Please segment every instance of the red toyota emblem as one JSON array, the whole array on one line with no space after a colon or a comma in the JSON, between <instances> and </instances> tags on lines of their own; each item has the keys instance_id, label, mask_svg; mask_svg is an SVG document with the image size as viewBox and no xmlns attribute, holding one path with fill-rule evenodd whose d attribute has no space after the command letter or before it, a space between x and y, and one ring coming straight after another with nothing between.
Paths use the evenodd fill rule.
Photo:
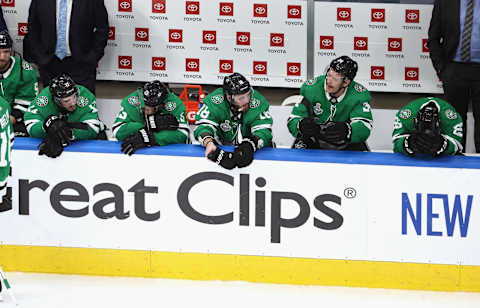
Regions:
<instances>
[{"instance_id":1,"label":"red toyota emblem","mask_svg":"<svg viewBox=\"0 0 480 308\"><path fill-rule=\"evenodd\" d=\"M138 41L149 41L149 29L147 28L135 28L135 40Z\"/></svg>"},{"instance_id":2,"label":"red toyota emblem","mask_svg":"<svg viewBox=\"0 0 480 308\"><path fill-rule=\"evenodd\" d=\"M354 37L354 50L368 50L368 37Z\"/></svg>"},{"instance_id":3,"label":"red toyota emblem","mask_svg":"<svg viewBox=\"0 0 480 308\"><path fill-rule=\"evenodd\" d=\"M287 76L300 76L301 74L301 63L297 63L289 62L287 64Z\"/></svg>"},{"instance_id":4,"label":"red toyota emblem","mask_svg":"<svg viewBox=\"0 0 480 308\"><path fill-rule=\"evenodd\" d=\"M152 13L166 13L166 0L152 0Z\"/></svg>"},{"instance_id":5,"label":"red toyota emblem","mask_svg":"<svg viewBox=\"0 0 480 308\"><path fill-rule=\"evenodd\" d=\"M237 45L250 45L250 32L238 32L237 31L236 36Z\"/></svg>"},{"instance_id":6,"label":"red toyota emblem","mask_svg":"<svg viewBox=\"0 0 480 308\"><path fill-rule=\"evenodd\" d=\"M15 0L2 0L2 2L1 3L3 7L14 7L15 5Z\"/></svg>"},{"instance_id":7,"label":"red toyota emblem","mask_svg":"<svg viewBox=\"0 0 480 308\"><path fill-rule=\"evenodd\" d=\"M132 56L118 56L118 68L121 69L130 69L130 71L133 67L133 65Z\"/></svg>"},{"instance_id":8,"label":"red toyota emblem","mask_svg":"<svg viewBox=\"0 0 480 308\"><path fill-rule=\"evenodd\" d=\"M188 72L199 72L200 68L200 59L196 58L187 58L185 62L186 70Z\"/></svg>"},{"instance_id":9,"label":"red toyota emblem","mask_svg":"<svg viewBox=\"0 0 480 308\"><path fill-rule=\"evenodd\" d=\"M351 8L339 8L341 7L337 8L337 21L351 21Z\"/></svg>"},{"instance_id":10,"label":"red toyota emblem","mask_svg":"<svg viewBox=\"0 0 480 308\"><path fill-rule=\"evenodd\" d=\"M267 62L265 61L254 61L253 64L253 74L257 74L266 75L267 73Z\"/></svg>"},{"instance_id":11,"label":"red toyota emblem","mask_svg":"<svg viewBox=\"0 0 480 308\"><path fill-rule=\"evenodd\" d=\"M132 4L132 0L118 0L118 11L121 12L132 12L132 8L133 8Z\"/></svg>"},{"instance_id":12,"label":"red toyota emblem","mask_svg":"<svg viewBox=\"0 0 480 308\"><path fill-rule=\"evenodd\" d=\"M115 26L110 26L109 29L108 40L115 40L115 33L116 31Z\"/></svg>"},{"instance_id":13,"label":"red toyota emblem","mask_svg":"<svg viewBox=\"0 0 480 308\"><path fill-rule=\"evenodd\" d=\"M428 53L430 51L428 47L428 39L422 39L422 52Z\"/></svg>"},{"instance_id":14,"label":"red toyota emblem","mask_svg":"<svg viewBox=\"0 0 480 308\"><path fill-rule=\"evenodd\" d=\"M390 51L401 52L402 50L402 38L388 38L388 45L387 50Z\"/></svg>"},{"instance_id":15,"label":"red toyota emblem","mask_svg":"<svg viewBox=\"0 0 480 308\"><path fill-rule=\"evenodd\" d=\"M378 80L384 80L385 78L385 67L383 66L371 66L371 79Z\"/></svg>"},{"instance_id":16,"label":"red toyota emblem","mask_svg":"<svg viewBox=\"0 0 480 308\"><path fill-rule=\"evenodd\" d=\"M405 80L408 81L418 81L419 79L419 68L417 67L405 67Z\"/></svg>"},{"instance_id":17,"label":"red toyota emblem","mask_svg":"<svg viewBox=\"0 0 480 308\"><path fill-rule=\"evenodd\" d=\"M287 10L287 18L292 19L301 19L302 17L302 9L300 5L288 5Z\"/></svg>"},{"instance_id":18,"label":"red toyota emblem","mask_svg":"<svg viewBox=\"0 0 480 308\"><path fill-rule=\"evenodd\" d=\"M183 41L183 30L179 29L169 29L169 42L176 43L182 43Z\"/></svg>"},{"instance_id":19,"label":"red toyota emblem","mask_svg":"<svg viewBox=\"0 0 480 308\"><path fill-rule=\"evenodd\" d=\"M420 12L417 8L417 10L411 10L407 9L405 12L405 22L408 23L419 23L420 21Z\"/></svg>"},{"instance_id":20,"label":"red toyota emblem","mask_svg":"<svg viewBox=\"0 0 480 308\"><path fill-rule=\"evenodd\" d=\"M254 4L253 7L253 16L256 17L264 18L268 17L268 8L267 4Z\"/></svg>"},{"instance_id":21,"label":"red toyota emblem","mask_svg":"<svg viewBox=\"0 0 480 308\"><path fill-rule=\"evenodd\" d=\"M28 32L28 23L18 23L18 36L25 36Z\"/></svg>"},{"instance_id":22,"label":"red toyota emblem","mask_svg":"<svg viewBox=\"0 0 480 308\"><path fill-rule=\"evenodd\" d=\"M234 3L226 2L220 2L219 7L219 12L220 16L233 16L234 14Z\"/></svg>"},{"instance_id":23,"label":"red toyota emblem","mask_svg":"<svg viewBox=\"0 0 480 308\"><path fill-rule=\"evenodd\" d=\"M371 11L371 22L385 22L385 10L384 8L378 9L380 8L372 8Z\"/></svg>"},{"instance_id":24,"label":"red toyota emblem","mask_svg":"<svg viewBox=\"0 0 480 308\"><path fill-rule=\"evenodd\" d=\"M199 15L200 13L200 2L198 1L186 1L186 14L191 15Z\"/></svg>"},{"instance_id":25,"label":"red toyota emblem","mask_svg":"<svg viewBox=\"0 0 480 308\"><path fill-rule=\"evenodd\" d=\"M152 70L158 70L162 71L166 70L166 58L164 57L152 57Z\"/></svg>"},{"instance_id":26,"label":"red toyota emblem","mask_svg":"<svg viewBox=\"0 0 480 308\"><path fill-rule=\"evenodd\" d=\"M216 31L209 31L205 30L204 32L203 30L203 43L206 44L216 44Z\"/></svg>"},{"instance_id":27,"label":"red toyota emblem","mask_svg":"<svg viewBox=\"0 0 480 308\"><path fill-rule=\"evenodd\" d=\"M233 73L233 60L220 59L219 62L219 72L221 73L225 73L229 74Z\"/></svg>"},{"instance_id":28,"label":"red toyota emblem","mask_svg":"<svg viewBox=\"0 0 480 308\"><path fill-rule=\"evenodd\" d=\"M273 47L284 47L284 33L270 33L270 46Z\"/></svg>"},{"instance_id":29,"label":"red toyota emblem","mask_svg":"<svg viewBox=\"0 0 480 308\"><path fill-rule=\"evenodd\" d=\"M334 36L320 36L320 49L334 49Z\"/></svg>"}]
</instances>

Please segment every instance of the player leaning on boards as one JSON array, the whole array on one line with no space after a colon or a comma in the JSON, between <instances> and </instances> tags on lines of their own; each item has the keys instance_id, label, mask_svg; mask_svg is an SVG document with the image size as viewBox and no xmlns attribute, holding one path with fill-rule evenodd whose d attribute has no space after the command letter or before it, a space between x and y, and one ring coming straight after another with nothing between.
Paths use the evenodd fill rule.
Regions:
<instances>
[{"instance_id":1,"label":"player leaning on boards","mask_svg":"<svg viewBox=\"0 0 480 308\"><path fill-rule=\"evenodd\" d=\"M247 167L253 160L255 151L265 147L272 147L272 127L273 121L269 111L269 104L262 95L251 87L247 79L239 73L234 73L225 77L222 88L218 88L204 99L204 104L196 115L196 121L197 127L194 132L195 137L205 148L205 156L212 161L227 169ZM216 146L219 144L236 146L233 152L227 152Z\"/></svg>"},{"instance_id":2,"label":"player leaning on boards","mask_svg":"<svg viewBox=\"0 0 480 308\"><path fill-rule=\"evenodd\" d=\"M14 137L12 124L10 120L10 107L7 101L0 97L0 199L0 212L7 211L12 208L12 188L7 186L7 180L11 172L11 168L10 164L11 160L11 150L13 143L13 139Z\"/></svg>"},{"instance_id":3,"label":"player leaning on boards","mask_svg":"<svg viewBox=\"0 0 480 308\"><path fill-rule=\"evenodd\" d=\"M30 136L38 138L44 138L43 142L39 145L39 155L45 154L46 156L54 158L59 156L63 152L63 148L67 146L76 140L91 139L106 139L104 124L98 119L98 110L96 107L96 98L89 90L80 85L76 85L72 78L66 74L62 74L52 80L49 86L43 89L34 101L33 100L25 114L25 124Z\"/></svg>"},{"instance_id":4,"label":"player leaning on boards","mask_svg":"<svg viewBox=\"0 0 480 308\"><path fill-rule=\"evenodd\" d=\"M341 56L331 62L325 75L306 82L302 86L300 90L303 100L295 105L288 120L288 128L290 132L296 139L292 147L298 148L369 151L366 141L370 134L373 122L370 105L371 96L368 90L360 84L353 81L358 70L358 64L347 56Z\"/></svg>"},{"instance_id":5,"label":"player leaning on boards","mask_svg":"<svg viewBox=\"0 0 480 308\"><path fill-rule=\"evenodd\" d=\"M406 154L412 156L416 154L427 154L435 157L450 154L457 154L462 152L462 145L463 127L462 118L451 105L442 99L428 97L414 100L402 108L398 111L395 118L393 136L394 152Z\"/></svg>"},{"instance_id":6,"label":"player leaning on boards","mask_svg":"<svg viewBox=\"0 0 480 308\"><path fill-rule=\"evenodd\" d=\"M31 65L18 56L13 56L13 42L7 31L1 31L0 36L0 96L4 98L9 104L10 119L13 125L15 136L28 136L24 121L24 113L28 108L30 103L34 100L38 93L38 83L35 71Z\"/></svg>"},{"instance_id":7,"label":"player leaning on boards","mask_svg":"<svg viewBox=\"0 0 480 308\"><path fill-rule=\"evenodd\" d=\"M189 142L189 127L186 118L186 109L183 102L164 84L157 80L147 83L143 86L123 99L121 103L121 109L116 118L112 127L113 133L118 140L123 141L121 148L122 152L131 156L137 149L157 145L161 146L169 144Z\"/></svg>"}]
</instances>

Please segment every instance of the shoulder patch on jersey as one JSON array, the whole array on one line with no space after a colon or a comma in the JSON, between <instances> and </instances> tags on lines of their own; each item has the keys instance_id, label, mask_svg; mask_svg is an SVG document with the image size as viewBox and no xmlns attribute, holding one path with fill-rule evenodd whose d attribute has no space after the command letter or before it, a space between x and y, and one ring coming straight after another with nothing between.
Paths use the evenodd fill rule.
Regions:
<instances>
[{"instance_id":1,"label":"shoulder patch on jersey","mask_svg":"<svg viewBox=\"0 0 480 308\"><path fill-rule=\"evenodd\" d=\"M224 122L219 125L222 130L222 131L227 132L231 130L231 126L228 120L224 120L226 121Z\"/></svg>"},{"instance_id":2,"label":"shoulder patch on jersey","mask_svg":"<svg viewBox=\"0 0 480 308\"><path fill-rule=\"evenodd\" d=\"M309 80L308 80L304 83L309 86L311 85L314 85L316 82L316 78L314 78Z\"/></svg>"},{"instance_id":3,"label":"shoulder patch on jersey","mask_svg":"<svg viewBox=\"0 0 480 308\"><path fill-rule=\"evenodd\" d=\"M36 104L40 107L45 107L48 103L48 97L46 96L41 96L36 99Z\"/></svg>"},{"instance_id":4,"label":"shoulder patch on jersey","mask_svg":"<svg viewBox=\"0 0 480 308\"><path fill-rule=\"evenodd\" d=\"M132 96L128 98L129 105L130 103L132 106L136 106L140 105L140 100L138 96Z\"/></svg>"},{"instance_id":5,"label":"shoulder patch on jersey","mask_svg":"<svg viewBox=\"0 0 480 308\"><path fill-rule=\"evenodd\" d=\"M355 86L354 87L357 92L361 93L367 91L367 89L363 86L359 84L355 84Z\"/></svg>"},{"instance_id":6,"label":"shoulder patch on jersey","mask_svg":"<svg viewBox=\"0 0 480 308\"><path fill-rule=\"evenodd\" d=\"M412 113L410 109L403 109L405 110L401 110L399 114L399 117L403 119L407 119L411 117Z\"/></svg>"},{"instance_id":7,"label":"shoulder patch on jersey","mask_svg":"<svg viewBox=\"0 0 480 308\"><path fill-rule=\"evenodd\" d=\"M217 104L221 104L224 100L224 96L222 95L214 95L216 96L212 96L211 99L213 103Z\"/></svg>"},{"instance_id":8,"label":"shoulder patch on jersey","mask_svg":"<svg viewBox=\"0 0 480 308\"><path fill-rule=\"evenodd\" d=\"M258 99L253 98L250 100L249 107L253 109L253 108L257 108L260 104L260 100Z\"/></svg>"},{"instance_id":9,"label":"shoulder patch on jersey","mask_svg":"<svg viewBox=\"0 0 480 308\"><path fill-rule=\"evenodd\" d=\"M446 117L451 120L457 119L457 114L454 110L450 109L447 109L445 112Z\"/></svg>"},{"instance_id":10,"label":"shoulder patch on jersey","mask_svg":"<svg viewBox=\"0 0 480 308\"><path fill-rule=\"evenodd\" d=\"M27 62L22 62L22 65L23 69L29 71L29 70L33 70L33 67Z\"/></svg>"},{"instance_id":11,"label":"shoulder patch on jersey","mask_svg":"<svg viewBox=\"0 0 480 308\"><path fill-rule=\"evenodd\" d=\"M176 103L172 101L168 101L170 102L166 102L165 106L165 110L169 111L170 112L176 109Z\"/></svg>"},{"instance_id":12,"label":"shoulder patch on jersey","mask_svg":"<svg viewBox=\"0 0 480 308\"><path fill-rule=\"evenodd\" d=\"M77 105L80 107L84 107L89 104L89 102L88 98L81 96L79 97L78 97L77 101Z\"/></svg>"},{"instance_id":13,"label":"shoulder patch on jersey","mask_svg":"<svg viewBox=\"0 0 480 308\"><path fill-rule=\"evenodd\" d=\"M323 108L322 110L321 105L320 103L316 103L313 107L313 111L315 115L319 115L323 114Z\"/></svg>"}]
</instances>

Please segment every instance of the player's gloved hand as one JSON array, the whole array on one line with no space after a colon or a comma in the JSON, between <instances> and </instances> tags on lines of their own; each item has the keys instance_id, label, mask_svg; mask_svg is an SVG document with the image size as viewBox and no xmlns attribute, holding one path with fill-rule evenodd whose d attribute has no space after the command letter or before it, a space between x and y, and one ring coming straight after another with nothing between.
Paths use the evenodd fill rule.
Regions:
<instances>
[{"instance_id":1,"label":"player's gloved hand","mask_svg":"<svg viewBox=\"0 0 480 308\"><path fill-rule=\"evenodd\" d=\"M48 135L58 139L61 145L64 147L70 144L73 140L73 130L69 127L67 122L54 115L50 115L44 120L43 127L47 134Z\"/></svg>"},{"instance_id":2,"label":"player's gloved hand","mask_svg":"<svg viewBox=\"0 0 480 308\"><path fill-rule=\"evenodd\" d=\"M6 187L6 193L2 198L0 205L0 212L8 211L12 209L12 187Z\"/></svg>"},{"instance_id":3,"label":"player's gloved hand","mask_svg":"<svg viewBox=\"0 0 480 308\"><path fill-rule=\"evenodd\" d=\"M235 155L231 152L228 152L223 150L218 147L215 151L208 154L207 158L212 161L218 164L224 168L230 170L236 167L236 162L233 157Z\"/></svg>"},{"instance_id":4,"label":"player's gloved hand","mask_svg":"<svg viewBox=\"0 0 480 308\"><path fill-rule=\"evenodd\" d=\"M448 146L448 142L443 136L439 134L434 136L421 133L412 133L410 136L406 137L404 143L404 147L407 153L411 155L416 154L426 154L434 156L438 156L442 154L446 150Z\"/></svg>"},{"instance_id":5,"label":"player's gloved hand","mask_svg":"<svg viewBox=\"0 0 480 308\"><path fill-rule=\"evenodd\" d=\"M157 131L166 130L175 130L178 128L179 124L178 120L176 119L174 115L170 114L164 114L156 113L147 117L147 119L150 129L157 132Z\"/></svg>"},{"instance_id":6,"label":"player's gloved hand","mask_svg":"<svg viewBox=\"0 0 480 308\"><path fill-rule=\"evenodd\" d=\"M319 136L321 129L319 125L317 124L313 118L304 118L299 121L298 127L301 134L306 137L317 136Z\"/></svg>"},{"instance_id":7,"label":"player's gloved hand","mask_svg":"<svg viewBox=\"0 0 480 308\"><path fill-rule=\"evenodd\" d=\"M140 129L139 131L126 137L123 141L121 146L121 150L124 154L131 155L141 148L149 147L156 144L153 133L144 129Z\"/></svg>"},{"instance_id":8,"label":"player's gloved hand","mask_svg":"<svg viewBox=\"0 0 480 308\"><path fill-rule=\"evenodd\" d=\"M55 158L59 156L60 156L63 151L63 147L59 139L53 136L49 135L47 135L47 137L40 143L38 147L39 151L38 155L45 155L48 157Z\"/></svg>"},{"instance_id":9,"label":"player's gloved hand","mask_svg":"<svg viewBox=\"0 0 480 308\"><path fill-rule=\"evenodd\" d=\"M344 122L328 122L322 126L322 132L321 139L327 142L335 145L339 145L348 144L350 140L351 136L351 127L348 123Z\"/></svg>"},{"instance_id":10,"label":"player's gloved hand","mask_svg":"<svg viewBox=\"0 0 480 308\"><path fill-rule=\"evenodd\" d=\"M235 148L233 154L235 162L236 160L237 167L242 168L247 166L251 164L254 158L254 153L257 148L256 143L253 139L244 138L242 142Z\"/></svg>"}]
</instances>

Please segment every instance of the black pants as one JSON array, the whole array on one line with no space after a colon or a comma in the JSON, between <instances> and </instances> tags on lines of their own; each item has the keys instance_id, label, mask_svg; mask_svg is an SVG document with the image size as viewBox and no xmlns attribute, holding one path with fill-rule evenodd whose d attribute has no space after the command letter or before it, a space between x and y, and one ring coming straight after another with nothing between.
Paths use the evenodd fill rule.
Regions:
<instances>
[{"instance_id":1,"label":"black pants","mask_svg":"<svg viewBox=\"0 0 480 308\"><path fill-rule=\"evenodd\" d=\"M96 71L96 67L94 64L93 66L83 63L79 63L75 61L72 57L67 57L62 60L55 56L54 56L50 62L47 65L39 67L40 75L44 87L48 86L52 78L56 77L61 74L64 73L68 74L76 83L85 87L95 94Z\"/></svg>"},{"instance_id":2,"label":"black pants","mask_svg":"<svg viewBox=\"0 0 480 308\"><path fill-rule=\"evenodd\" d=\"M447 101L453 106L463 119L463 135L462 144L465 152L467 126L467 114L469 103L472 102L473 115L474 119L474 141L476 152L480 154L480 63L463 63L451 62L446 67L442 75L444 91Z\"/></svg>"}]
</instances>

